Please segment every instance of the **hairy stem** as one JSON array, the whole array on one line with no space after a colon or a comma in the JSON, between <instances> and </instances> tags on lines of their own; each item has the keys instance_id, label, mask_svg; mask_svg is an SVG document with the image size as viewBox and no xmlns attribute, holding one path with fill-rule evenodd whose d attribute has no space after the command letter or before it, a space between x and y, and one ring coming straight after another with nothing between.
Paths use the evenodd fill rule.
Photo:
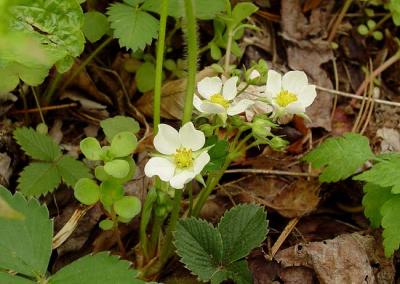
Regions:
<instances>
[{"instance_id":1,"label":"hairy stem","mask_svg":"<svg viewBox=\"0 0 400 284\"><path fill-rule=\"evenodd\" d=\"M192 117L193 99L195 88L196 80L197 64L198 46L197 39L196 20L194 10L193 0L184 0L186 34L188 50L188 56L187 60L188 64L188 72L184 110L182 121L182 125L190 121Z\"/></svg>"},{"instance_id":2,"label":"hairy stem","mask_svg":"<svg viewBox=\"0 0 400 284\"><path fill-rule=\"evenodd\" d=\"M230 63L230 59L232 44L233 36L233 32L232 27L228 26L227 31L228 35L228 39L226 49L224 67L224 72L225 76L228 76L229 71L228 73Z\"/></svg>"}]
</instances>

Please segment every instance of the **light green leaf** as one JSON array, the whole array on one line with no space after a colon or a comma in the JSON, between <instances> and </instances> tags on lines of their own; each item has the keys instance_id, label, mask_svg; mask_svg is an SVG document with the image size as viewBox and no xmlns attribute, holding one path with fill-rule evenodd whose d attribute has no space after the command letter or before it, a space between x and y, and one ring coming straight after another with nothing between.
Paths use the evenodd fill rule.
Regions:
<instances>
[{"instance_id":1,"label":"light green leaf","mask_svg":"<svg viewBox=\"0 0 400 284\"><path fill-rule=\"evenodd\" d=\"M92 160L101 160L102 150L102 149L99 142L96 138L91 137L87 137L80 142L80 149L87 159Z\"/></svg>"},{"instance_id":2,"label":"light green leaf","mask_svg":"<svg viewBox=\"0 0 400 284\"><path fill-rule=\"evenodd\" d=\"M144 62L146 63L141 64L136 73L136 74L135 78L138 89L141 92L147 92L153 90L155 82L155 66L153 63L149 62Z\"/></svg>"},{"instance_id":3,"label":"light green leaf","mask_svg":"<svg viewBox=\"0 0 400 284\"><path fill-rule=\"evenodd\" d=\"M137 197L133 196L124 196L124 197L114 203L114 209L117 214L123 218L130 219L131 219L140 213L141 207L141 203L140 201Z\"/></svg>"},{"instance_id":4,"label":"light green leaf","mask_svg":"<svg viewBox=\"0 0 400 284\"><path fill-rule=\"evenodd\" d=\"M105 172L113 177L118 178L122 178L128 175L128 174L130 170L129 164L127 161L118 159L116 160L115 160L105 163L104 168Z\"/></svg>"},{"instance_id":5,"label":"light green leaf","mask_svg":"<svg viewBox=\"0 0 400 284\"><path fill-rule=\"evenodd\" d=\"M38 197L49 192L53 192L54 189L59 185L61 181L61 177L55 164L43 162L34 162L25 167L21 173L18 180L18 184L17 188L26 196L33 196Z\"/></svg>"},{"instance_id":6,"label":"light green leaf","mask_svg":"<svg viewBox=\"0 0 400 284\"><path fill-rule=\"evenodd\" d=\"M118 39L121 47L125 47L132 50L134 52L138 50L144 50L145 46L151 44L153 38L157 38L157 34L159 27L159 21L148 13L142 10L123 3L113 3L108 9L107 13L109 21L114 32L114 37Z\"/></svg>"},{"instance_id":7,"label":"light green leaf","mask_svg":"<svg viewBox=\"0 0 400 284\"><path fill-rule=\"evenodd\" d=\"M393 22L394 22L396 26L400 26L400 2L396 0L391 0L386 3L388 4L385 4L386 9L389 9L391 13Z\"/></svg>"},{"instance_id":8,"label":"light green leaf","mask_svg":"<svg viewBox=\"0 0 400 284\"><path fill-rule=\"evenodd\" d=\"M124 196L124 189L122 185L116 182L110 181L106 181L101 183L100 188L100 199L101 201L105 207L109 207L116 201L120 199Z\"/></svg>"},{"instance_id":9,"label":"light green leaf","mask_svg":"<svg viewBox=\"0 0 400 284\"><path fill-rule=\"evenodd\" d=\"M45 161L55 161L61 156L61 152L59 146L55 143L53 139L47 135L39 133L33 129L24 127L22 128L18 128L13 132L14 138L16 141L26 153L34 159Z\"/></svg>"},{"instance_id":10,"label":"light green leaf","mask_svg":"<svg viewBox=\"0 0 400 284\"><path fill-rule=\"evenodd\" d=\"M38 282L34 282L25 278L20 277L16 275L14 275L4 272L0 271L0 283L7 284L34 284Z\"/></svg>"},{"instance_id":11,"label":"light green leaf","mask_svg":"<svg viewBox=\"0 0 400 284\"><path fill-rule=\"evenodd\" d=\"M45 206L41 206L35 198L28 201L19 193L13 195L3 187L0 187L0 197L16 210L25 216L25 220L12 220L0 218L0 270L12 270L16 272L27 276L34 277L38 275L45 276L52 249L51 248L53 230L53 226L52 222L49 218L48 210Z\"/></svg>"},{"instance_id":12,"label":"light green leaf","mask_svg":"<svg viewBox=\"0 0 400 284\"><path fill-rule=\"evenodd\" d=\"M392 187L392 193L396 194L400 194L400 156L398 153L394 153L390 155L385 155L385 158L381 160L374 164L372 168L353 178L355 180L359 180L371 183L373 183L382 187Z\"/></svg>"},{"instance_id":13,"label":"light green leaf","mask_svg":"<svg viewBox=\"0 0 400 284\"><path fill-rule=\"evenodd\" d=\"M88 168L85 164L80 161L76 160L71 156L67 155L64 155L57 163L57 168L61 176L64 183L71 187L75 187L74 186L79 179L84 178L89 178L92 176L91 175Z\"/></svg>"},{"instance_id":14,"label":"light green leaf","mask_svg":"<svg viewBox=\"0 0 400 284\"><path fill-rule=\"evenodd\" d=\"M5 201L0 197L0 218L11 219L18 220L22 220L26 217L25 216L13 208Z\"/></svg>"},{"instance_id":15,"label":"light green leaf","mask_svg":"<svg viewBox=\"0 0 400 284\"><path fill-rule=\"evenodd\" d=\"M130 267L132 265L128 261L122 260L115 256L110 255L106 252L102 252L94 255L88 255L83 257L59 270L58 272L49 279L48 284L75 284L79 283L92 284L107 284L111 283L126 284L143 284L146 282L134 278L138 275L138 272Z\"/></svg>"},{"instance_id":16,"label":"light green leaf","mask_svg":"<svg viewBox=\"0 0 400 284\"><path fill-rule=\"evenodd\" d=\"M115 135L111 143L111 150L112 154L116 157L125 157L132 154L134 151L137 145L137 139L135 135L131 132L124 131L126 132L121 132Z\"/></svg>"},{"instance_id":17,"label":"light green leaf","mask_svg":"<svg viewBox=\"0 0 400 284\"><path fill-rule=\"evenodd\" d=\"M233 26L234 27L241 23L241 22L254 13L258 10L258 7L255 5L249 2L243 2L236 4L232 12L233 22L232 24Z\"/></svg>"},{"instance_id":18,"label":"light green leaf","mask_svg":"<svg viewBox=\"0 0 400 284\"><path fill-rule=\"evenodd\" d=\"M209 281L219 269L220 263L222 259L222 240L218 230L204 220L200 220L193 218L187 218L189 219L180 220L177 225L175 235L175 244L177 249L177 253L181 258L181 262L184 263L187 268L198 276L201 281Z\"/></svg>"},{"instance_id":19,"label":"light green leaf","mask_svg":"<svg viewBox=\"0 0 400 284\"><path fill-rule=\"evenodd\" d=\"M101 126L106 136L108 141L111 142L115 135L121 132L125 132L126 131L134 133L134 134L138 132L140 129L139 123L134 119L130 117L124 116L114 116L116 117L109 118L104 120L100 122L100 126Z\"/></svg>"},{"instance_id":20,"label":"light green leaf","mask_svg":"<svg viewBox=\"0 0 400 284\"><path fill-rule=\"evenodd\" d=\"M106 219L104 220L103 220L99 223L99 227L103 230L111 230L113 228L114 224L114 222L112 220Z\"/></svg>"},{"instance_id":21,"label":"light green leaf","mask_svg":"<svg viewBox=\"0 0 400 284\"><path fill-rule=\"evenodd\" d=\"M371 183L367 183L363 188L365 194L362 200L362 204L364 207L364 213L366 217L370 220L372 227L376 228L381 225L382 216L380 211L383 204L394 196L391 192L391 188L384 188L377 185Z\"/></svg>"},{"instance_id":22,"label":"light green leaf","mask_svg":"<svg viewBox=\"0 0 400 284\"><path fill-rule=\"evenodd\" d=\"M400 243L400 195L394 195L394 197L384 203L381 209L381 213L382 217L381 225L383 228L383 234L384 242L383 240L385 254L387 257L392 256L395 250L399 249Z\"/></svg>"},{"instance_id":23,"label":"light green leaf","mask_svg":"<svg viewBox=\"0 0 400 284\"><path fill-rule=\"evenodd\" d=\"M319 178L320 182L336 182L347 178L351 175L368 160L374 158L374 156L369 146L369 142L367 138L359 134L351 133L347 133L342 137L330 138L325 141L319 146L306 155L303 159L311 164L313 168L324 168Z\"/></svg>"},{"instance_id":24,"label":"light green leaf","mask_svg":"<svg viewBox=\"0 0 400 284\"><path fill-rule=\"evenodd\" d=\"M95 175L96 179L98 179L100 181L104 181L108 180L112 177L105 172L104 167L105 166L97 166L95 169Z\"/></svg>"},{"instance_id":25,"label":"light green leaf","mask_svg":"<svg viewBox=\"0 0 400 284\"><path fill-rule=\"evenodd\" d=\"M94 180L87 178L81 178L76 184L74 188L74 195L77 200L86 205L91 205L96 204L100 197L100 189L96 182Z\"/></svg>"},{"instance_id":26,"label":"light green leaf","mask_svg":"<svg viewBox=\"0 0 400 284\"><path fill-rule=\"evenodd\" d=\"M97 41L106 34L109 29L109 25L107 17L103 14L99 12L95 11L91 11L84 14L84 24L82 30L84 32L85 36L89 41L93 43Z\"/></svg>"},{"instance_id":27,"label":"light green leaf","mask_svg":"<svg viewBox=\"0 0 400 284\"><path fill-rule=\"evenodd\" d=\"M218 229L221 235L223 242L223 261L226 263L231 263L248 255L254 248L259 247L266 237L267 231L267 227L266 214L262 207L249 204L243 204L235 207L224 214L218 226Z\"/></svg>"}]
</instances>

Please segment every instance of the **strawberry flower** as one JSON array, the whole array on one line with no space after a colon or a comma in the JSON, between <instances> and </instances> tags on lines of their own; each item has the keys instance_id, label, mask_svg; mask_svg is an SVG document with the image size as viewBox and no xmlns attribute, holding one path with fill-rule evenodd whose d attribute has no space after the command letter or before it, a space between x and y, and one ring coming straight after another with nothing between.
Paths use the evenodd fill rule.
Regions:
<instances>
[{"instance_id":1,"label":"strawberry flower","mask_svg":"<svg viewBox=\"0 0 400 284\"><path fill-rule=\"evenodd\" d=\"M162 181L169 182L172 187L178 189L182 189L184 185L200 174L205 165L210 161L210 157L206 149L202 149L205 143L205 137L203 132L196 130L192 122L188 122L180 128L179 132L171 126L164 124L160 124L158 132L153 141L154 146L160 154L150 159L145 166L145 173L147 177L159 176Z\"/></svg>"}]
</instances>

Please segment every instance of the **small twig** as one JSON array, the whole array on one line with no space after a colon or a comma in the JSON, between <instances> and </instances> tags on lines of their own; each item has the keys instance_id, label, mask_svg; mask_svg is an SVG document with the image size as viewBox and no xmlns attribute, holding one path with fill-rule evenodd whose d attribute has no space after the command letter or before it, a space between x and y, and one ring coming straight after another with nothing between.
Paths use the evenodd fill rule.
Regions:
<instances>
[{"instance_id":1,"label":"small twig","mask_svg":"<svg viewBox=\"0 0 400 284\"><path fill-rule=\"evenodd\" d=\"M36 105L37 105L37 108L40 115L41 120L43 124L46 124L45 121L42 111L42 109L38 98L34 87L31 87L32 93L34 97Z\"/></svg>"},{"instance_id":2,"label":"small twig","mask_svg":"<svg viewBox=\"0 0 400 284\"><path fill-rule=\"evenodd\" d=\"M258 174L277 175L296 176L313 177L317 177L318 175L311 174L309 173L297 172L293 172L278 170L255 169L254 169L230 169L232 170L227 170L223 173L231 174L232 173L249 173Z\"/></svg>"},{"instance_id":3,"label":"small twig","mask_svg":"<svg viewBox=\"0 0 400 284\"><path fill-rule=\"evenodd\" d=\"M343 6L331 30L328 38L327 41L330 42L332 41L336 34L337 30L345 15L352 3L352 0L346 0L346 1Z\"/></svg>"},{"instance_id":4,"label":"small twig","mask_svg":"<svg viewBox=\"0 0 400 284\"><path fill-rule=\"evenodd\" d=\"M40 109L38 108L29 109L23 110L17 110L9 113L12 115L17 114L22 114L31 113L40 112L40 110L43 112L47 111L63 109L68 108L76 107L79 105L76 103L68 103L70 104L65 104L50 106L41 107Z\"/></svg>"},{"instance_id":5,"label":"small twig","mask_svg":"<svg viewBox=\"0 0 400 284\"><path fill-rule=\"evenodd\" d=\"M274 244L271 249L270 260L272 260L275 255L284 242L287 238L291 232L297 224L299 222L300 218L298 217L291 219Z\"/></svg>"}]
</instances>

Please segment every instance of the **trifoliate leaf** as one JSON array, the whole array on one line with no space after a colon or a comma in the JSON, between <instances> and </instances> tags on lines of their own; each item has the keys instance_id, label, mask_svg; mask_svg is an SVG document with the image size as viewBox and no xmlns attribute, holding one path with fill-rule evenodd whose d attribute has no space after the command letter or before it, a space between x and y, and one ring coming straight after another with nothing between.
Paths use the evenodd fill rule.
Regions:
<instances>
[{"instance_id":1,"label":"trifoliate leaf","mask_svg":"<svg viewBox=\"0 0 400 284\"><path fill-rule=\"evenodd\" d=\"M117 159L106 163L105 162L104 168L105 172L111 176L117 178L123 178L128 175L128 174L130 170L129 164L128 162L124 160Z\"/></svg>"},{"instance_id":2,"label":"trifoliate leaf","mask_svg":"<svg viewBox=\"0 0 400 284\"><path fill-rule=\"evenodd\" d=\"M400 194L400 154L395 153L391 155L385 155L385 157L374 164L372 168L366 171L361 174L354 177L353 179L357 180L361 180L366 182L373 183L382 187L392 187L392 193L396 194Z\"/></svg>"},{"instance_id":3,"label":"trifoliate leaf","mask_svg":"<svg viewBox=\"0 0 400 284\"><path fill-rule=\"evenodd\" d=\"M24 127L22 128L17 128L13 134L16 141L26 153L34 159L45 161L55 161L61 156L61 152L59 147L52 138L47 135L39 133L33 129Z\"/></svg>"},{"instance_id":4,"label":"trifoliate leaf","mask_svg":"<svg viewBox=\"0 0 400 284\"><path fill-rule=\"evenodd\" d=\"M121 132L115 135L112 140L111 145L111 151L113 155L113 156L121 158L129 155L133 153L137 145L137 139L135 135L131 132L130 132L124 131L126 132Z\"/></svg>"},{"instance_id":5,"label":"trifoliate leaf","mask_svg":"<svg viewBox=\"0 0 400 284\"><path fill-rule=\"evenodd\" d=\"M36 199L31 199L28 201L19 193L12 195L5 187L0 187L0 197L16 210L26 217L22 220L13 220L0 218L0 270L11 270L23 275L31 277L44 276L46 273L52 249L51 248L53 229L53 225L46 207L40 205ZM17 279L15 282L6 282L0 281L2 283L19 283Z\"/></svg>"},{"instance_id":6,"label":"trifoliate leaf","mask_svg":"<svg viewBox=\"0 0 400 284\"><path fill-rule=\"evenodd\" d=\"M99 12L95 11L91 11L84 14L84 24L82 28L83 33L84 32L85 36L89 41L93 43L97 41L106 34L109 29L109 25L107 17L103 14Z\"/></svg>"},{"instance_id":7,"label":"trifoliate leaf","mask_svg":"<svg viewBox=\"0 0 400 284\"><path fill-rule=\"evenodd\" d=\"M140 213L141 208L141 204L140 200L136 197L134 196L124 196L124 197L114 203L114 209L117 214L123 218L130 219L131 219Z\"/></svg>"},{"instance_id":8,"label":"trifoliate leaf","mask_svg":"<svg viewBox=\"0 0 400 284\"><path fill-rule=\"evenodd\" d=\"M381 213L382 217L381 225L383 228L383 236L384 240L383 242L385 254L387 257L392 256L395 250L399 249L400 243L400 195L394 195L394 197L384 203L381 209Z\"/></svg>"},{"instance_id":9,"label":"trifoliate leaf","mask_svg":"<svg viewBox=\"0 0 400 284\"><path fill-rule=\"evenodd\" d=\"M134 52L138 50L144 50L145 46L151 44L152 40L157 37L157 33L159 28L159 21L148 13L139 8L122 3L113 3L108 9L107 13L111 27L114 31L114 37L118 39L121 47L125 47L132 50Z\"/></svg>"},{"instance_id":10,"label":"trifoliate leaf","mask_svg":"<svg viewBox=\"0 0 400 284\"><path fill-rule=\"evenodd\" d=\"M100 122L100 126L102 127L103 131L105 134L108 141L111 142L115 135L121 132L125 132L126 131L134 133L134 134L138 132L140 129L139 123L134 119L130 117L122 116L114 116L116 117L109 118L104 120Z\"/></svg>"},{"instance_id":11,"label":"trifoliate leaf","mask_svg":"<svg viewBox=\"0 0 400 284\"><path fill-rule=\"evenodd\" d=\"M44 162L34 162L25 167L21 173L18 182L18 189L26 196L33 196L38 197L49 192L51 192L59 185L61 181L61 177L58 171L56 164Z\"/></svg>"},{"instance_id":12,"label":"trifoliate leaf","mask_svg":"<svg viewBox=\"0 0 400 284\"><path fill-rule=\"evenodd\" d=\"M75 284L79 283L92 284L107 284L111 283L126 284L143 284L146 282L134 278L138 275L138 272L130 267L132 265L127 261L121 260L116 256L109 255L107 252L102 252L94 255L87 255L64 267L55 274L48 280L48 284Z\"/></svg>"},{"instance_id":13,"label":"trifoliate leaf","mask_svg":"<svg viewBox=\"0 0 400 284\"><path fill-rule=\"evenodd\" d=\"M135 79L137 86L138 90L141 92L147 92L153 90L155 82L155 66L153 63L149 62L144 62L146 63L141 64L136 73Z\"/></svg>"},{"instance_id":14,"label":"trifoliate leaf","mask_svg":"<svg viewBox=\"0 0 400 284\"><path fill-rule=\"evenodd\" d=\"M233 280L235 284L252 284L253 282L252 275L248 267L248 264L246 260L242 260L233 263L223 268L219 271L212 277L211 282L212 284L217 283L221 283L221 282L229 279Z\"/></svg>"},{"instance_id":15,"label":"trifoliate leaf","mask_svg":"<svg viewBox=\"0 0 400 284\"><path fill-rule=\"evenodd\" d=\"M266 215L262 207L249 204L237 206L225 213L218 226L218 229L221 235L223 242L223 259L224 263L231 263L244 257L249 254L252 249L259 247L266 237L267 231L267 226Z\"/></svg>"},{"instance_id":16,"label":"trifoliate leaf","mask_svg":"<svg viewBox=\"0 0 400 284\"><path fill-rule=\"evenodd\" d=\"M103 204L104 206L109 207L116 201L120 199L124 196L124 189L122 185L118 183L111 181L106 181L101 183L100 188L100 200Z\"/></svg>"},{"instance_id":17,"label":"trifoliate leaf","mask_svg":"<svg viewBox=\"0 0 400 284\"><path fill-rule=\"evenodd\" d=\"M371 183L367 183L364 187L363 190L365 194L363 197L362 203L364 207L364 213L366 217L370 220L372 227L376 228L381 225L382 216L380 211L383 204L394 196L391 192L391 188L384 188L377 185Z\"/></svg>"},{"instance_id":18,"label":"trifoliate leaf","mask_svg":"<svg viewBox=\"0 0 400 284\"><path fill-rule=\"evenodd\" d=\"M375 158L369 146L369 142L367 138L359 134L351 133L347 133L342 137L330 138L325 141L319 146L306 155L303 159L308 162L315 168L324 168L319 178L321 182L334 182L345 179L354 174L357 169L363 165L363 163L370 159Z\"/></svg>"},{"instance_id":19,"label":"trifoliate leaf","mask_svg":"<svg viewBox=\"0 0 400 284\"><path fill-rule=\"evenodd\" d=\"M74 194L75 198L81 202L83 204L88 205L92 205L96 203L99 199L100 195L100 188L94 180L87 178L81 178L76 184L74 188Z\"/></svg>"},{"instance_id":20,"label":"trifoliate leaf","mask_svg":"<svg viewBox=\"0 0 400 284\"><path fill-rule=\"evenodd\" d=\"M92 176L91 175L88 168L85 164L80 161L76 160L71 156L65 155L57 162L57 168L61 176L64 183L71 187L75 187L74 186L79 179L84 178L89 178Z\"/></svg>"},{"instance_id":21,"label":"trifoliate leaf","mask_svg":"<svg viewBox=\"0 0 400 284\"><path fill-rule=\"evenodd\" d=\"M101 160L102 151L103 152L99 142L96 138L91 137L87 137L80 142L80 149L87 159L92 160Z\"/></svg>"},{"instance_id":22,"label":"trifoliate leaf","mask_svg":"<svg viewBox=\"0 0 400 284\"><path fill-rule=\"evenodd\" d=\"M201 281L209 281L213 276L220 268L219 268L222 257L222 240L218 230L204 220L200 220L193 218L187 218L189 219L180 220L177 225L175 235L175 244L177 249L177 253L181 258L181 262L191 271L198 276Z\"/></svg>"},{"instance_id":23,"label":"trifoliate leaf","mask_svg":"<svg viewBox=\"0 0 400 284\"><path fill-rule=\"evenodd\" d=\"M38 282L34 282L25 278L20 277L16 275L15 275L0 271L0 283L9 284L34 284Z\"/></svg>"}]
</instances>

